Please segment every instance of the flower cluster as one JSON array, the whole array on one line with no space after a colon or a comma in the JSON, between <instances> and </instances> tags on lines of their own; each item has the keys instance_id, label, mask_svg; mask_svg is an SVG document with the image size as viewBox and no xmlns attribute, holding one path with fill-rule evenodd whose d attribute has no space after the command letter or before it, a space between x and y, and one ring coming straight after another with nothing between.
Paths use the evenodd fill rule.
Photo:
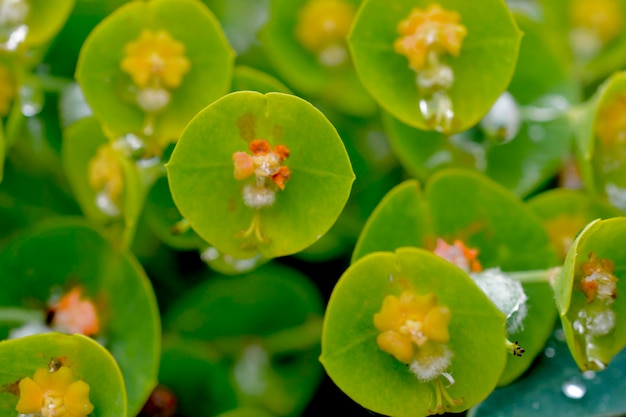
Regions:
<instances>
[{"instance_id":1,"label":"flower cluster","mask_svg":"<svg viewBox=\"0 0 626 417\"><path fill-rule=\"evenodd\" d=\"M88 168L88 181L91 188L99 193L96 198L96 205L106 214L113 217L119 215L119 210L124 183L124 178L122 166L117 152L110 143L99 146L96 155L89 161Z\"/></svg>"},{"instance_id":2,"label":"flower cluster","mask_svg":"<svg viewBox=\"0 0 626 417\"><path fill-rule=\"evenodd\" d=\"M376 339L379 348L395 357L398 361L411 365L411 369L421 381L430 381L442 375L450 364L451 352L447 347L450 337L448 327L451 317L451 312L447 306L438 305L437 297L432 293L418 295L409 290L404 290L399 297L390 294L384 298L381 310L373 316L374 326L381 332Z\"/></svg>"},{"instance_id":3,"label":"flower cluster","mask_svg":"<svg viewBox=\"0 0 626 417\"><path fill-rule=\"evenodd\" d=\"M434 249L434 253L442 258L447 260L467 272L482 272L482 266L477 258L479 253L478 249L470 248L466 247L463 242L457 239L450 245L442 239L438 237L436 248Z\"/></svg>"},{"instance_id":4,"label":"flower cluster","mask_svg":"<svg viewBox=\"0 0 626 417\"><path fill-rule=\"evenodd\" d=\"M163 30L156 31L144 30L137 39L126 44L124 51L125 56L121 62L121 69L130 75L134 83L139 89L137 96L137 103L145 112L155 112L161 110L169 104L171 94L169 90L179 87L182 82L183 76L190 70L190 63L184 54L185 46L171 37L167 31Z\"/></svg>"},{"instance_id":5,"label":"flower cluster","mask_svg":"<svg viewBox=\"0 0 626 417\"><path fill-rule=\"evenodd\" d=\"M65 333L72 334L77 333L85 335L92 336L98 333L100 328L99 321L94 304L90 299L83 297L81 288L75 287L57 301L50 306L50 311L52 314L52 320L51 324L54 329Z\"/></svg>"},{"instance_id":6,"label":"flower cluster","mask_svg":"<svg viewBox=\"0 0 626 417\"><path fill-rule=\"evenodd\" d=\"M397 27L401 37L394 42L394 48L397 53L404 55L408 58L410 67L417 72L427 69L433 58L438 58L443 54L448 53L454 56L458 56L464 39L467 34L467 28L460 23L460 16L457 12L444 10L439 4L433 3L425 10L414 8L406 19L401 21Z\"/></svg>"},{"instance_id":7,"label":"flower cluster","mask_svg":"<svg viewBox=\"0 0 626 417\"><path fill-rule=\"evenodd\" d=\"M285 145L277 145L272 149L268 141L264 139L255 139L250 142L249 149L252 155L245 152L237 152L233 153L234 173L235 180L244 180L254 175L255 179L255 184L244 186L243 195L245 204L250 207L255 208L262 208L272 205L275 199L275 193L273 189L269 188L273 184L277 189L284 190L285 186L291 175L289 168L281 164L290 156L290 151Z\"/></svg>"},{"instance_id":8,"label":"flower cluster","mask_svg":"<svg viewBox=\"0 0 626 417\"><path fill-rule=\"evenodd\" d=\"M38 368L35 372L33 378L27 377L21 379L19 383L20 398L16 406L17 413L41 415L43 417L84 417L93 412L94 407L89 400L89 385L81 380L76 381L71 369L65 365L57 369Z\"/></svg>"},{"instance_id":9,"label":"flower cluster","mask_svg":"<svg viewBox=\"0 0 626 417\"><path fill-rule=\"evenodd\" d=\"M350 29L356 12L353 4L340 0L310 0L305 6L300 9L295 30L295 36L305 49L317 55L321 63L331 67L342 64L348 57L345 41Z\"/></svg>"},{"instance_id":10,"label":"flower cluster","mask_svg":"<svg viewBox=\"0 0 626 417\"><path fill-rule=\"evenodd\" d=\"M593 302L596 298L607 305L611 304L617 296L617 278L613 273L614 265L612 261L605 259L598 259L593 252L589 254L589 260L581 265L583 276L580 283L580 288L584 293L588 303Z\"/></svg>"}]
</instances>

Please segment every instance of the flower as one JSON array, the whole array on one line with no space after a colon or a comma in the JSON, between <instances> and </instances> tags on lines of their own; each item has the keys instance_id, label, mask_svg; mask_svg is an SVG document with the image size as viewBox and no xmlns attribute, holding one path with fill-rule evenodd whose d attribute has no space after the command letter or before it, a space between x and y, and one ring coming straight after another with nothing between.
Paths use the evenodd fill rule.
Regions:
<instances>
[{"instance_id":1,"label":"flower","mask_svg":"<svg viewBox=\"0 0 626 417\"><path fill-rule=\"evenodd\" d=\"M620 2L615 0L575 0L571 3L570 12L570 23L573 28L584 29L592 33L600 39L603 43L607 43L616 38L623 31L623 13Z\"/></svg>"},{"instance_id":2,"label":"flower","mask_svg":"<svg viewBox=\"0 0 626 417\"><path fill-rule=\"evenodd\" d=\"M4 116L8 114L10 109L11 103L16 93L15 80L11 72L6 66L0 65L0 116Z\"/></svg>"},{"instance_id":3,"label":"flower","mask_svg":"<svg viewBox=\"0 0 626 417\"><path fill-rule=\"evenodd\" d=\"M398 31L401 36L394 43L394 50L398 53L406 56L409 61L409 65L413 70L418 71L426 69L431 52L438 54L448 53L454 56L458 56L462 47L462 43L467 33L466 27L460 23L460 14L454 11L447 11L434 2L425 10L414 8L408 17L400 22L398 26Z\"/></svg>"},{"instance_id":4,"label":"flower","mask_svg":"<svg viewBox=\"0 0 626 417\"><path fill-rule=\"evenodd\" d=\"M347 56L345 45L345 40L350 30L356 11L353 4L340 0L310 0L305 6L300 9L295 30L295 35L299 42L310 52L320 55L321 60L331 65L341 63ZM323 57L328 53L334 51L337 59L329 61Z\"/></svg>"},{"instance_id":5,"label":"flower","mask_svg":"<svg viewBox=\"0 0 626 417\"><path fill-rule=\"evenodd\" d=\"M96 155L89 161L88 168L88 181L91 188L95 190L104 190L106 194L115 205L119 204L123 187L124 180L122 167L117 153L109 143L100 146L97 151Z\"/></svg>"},{"instance_id":6,"label":"flower","mask_svg":"<svg viewBox=\"0 0 626 417\"><path fill-rule=\"evenodd\" d=\"M280 190L284 190L285 184L291 175L289 168L281 165L283 161L289 157L291 151L284 145L277 145L272 149L268 141L264 139L255 139L250 142L249 146L252 156L245 152L236 152L233 154L234 172L234 178L238 180L246 179L254 174L256 178L256 184L257 188L265 188L265 180L270 179Z\"/></svg>"},{"instance_id":7,"label":"flower","mask_svg":"<svg viewBox=\"0 0 626 417\"><path fill-rule=\"evenodd\" d=\"M589 254L589 260L582 264L581 268L584 275L580 283L580 287L587 299L587 303L593 302L596 297L609 306L617 296L617 277L613 275L614 265L612 261L605 259L598 259L593 252Z\"/></svg>"},{"instance_id":8,"label":"flower","mask_svg":"<svg viewBox=\"0 0 626 417\"><path fill-rule=\"evenodd\" d=\"M61 298L58 302L51 306L51 310L54 314L52 322L53 327L69 334L78 333L90 336L99 332L99 320L93 303L88 299L82 297L82 289L75 287Z\"/></svg>"},{"instance_id":9,"label":"flower","mask_svg":"<svg viewBox=\"0 0 626 417\"><path fill-rule=\"evenodd\" d=\"M449 261L457 266L467 272L478 272L482 271L482 266L477 258L479 251L476 249L466 247L462 241L458 240L454 241L453 245L449 245L442 239L438 237L436 247L434 251L435 254Z\"/></svg>"},{"instance_id":10,"label":"flower","mask_svg":"<svg viewBox=\"0 0 626 417\"><path fill-rule=\"evenodd\" d=\"M19 383L20 398L16 406L17 413L26 414L36 414L40 413L42 417L84 417L93 412L94 407L89 400L89 385L81 380L75 381L72 370L68 367L62 365L58 370L51 372L45 368L38 368L32 379L28 377L22 378Z\"/></svg>"},{"instance_id":11,"label":"flower","mask_svg":"<svg viewBox=\"0 0 626 417\"><path fill-rule=\"evenodd\" d=\"M161 85L171 89L178 87L182 81L183 75L190 70L190 62L184 55L185 47L182 43L174 40L166 30L159 30L155 32L144 29L137 40L127 43L124 49L125 56L121 63L121 69L130 75L134 83L139 87L144 88L150 86L157 87Z\"/></svg>"},{"instance_id":12,"label":"flower","mask_svg":"<svg viewBox=\"0 0 626 417\"><path fill-rule=\"evenodd\" d=\"M448 342L450 337L448 327L451 317L451 313L448 307L437 305L437 297L432 293L417 295L411 291L405 289L399 296L389 295L384 298L381 310L374 315L374 325L381 332L377 338L378 348L392 355L398 360L404 363L409 364L415 360L421 349L430 351L433 347L426 344L430 342L444 344Z\"/></svg>"}]
</instances>

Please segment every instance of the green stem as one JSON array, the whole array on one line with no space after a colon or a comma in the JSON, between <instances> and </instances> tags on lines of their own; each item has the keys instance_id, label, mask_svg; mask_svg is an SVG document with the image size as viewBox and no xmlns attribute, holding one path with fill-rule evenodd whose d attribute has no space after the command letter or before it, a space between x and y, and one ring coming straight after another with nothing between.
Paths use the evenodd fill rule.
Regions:
<instances>
[{"instance_id":1,"label":"green stem","mask_svg":"<svg viewBox=\"0 0 626 417\"><path fill-rule=\"evenodd\" d=\"M5 155L9 151L21 133L26 119L21 110L21 102L18 96L11 107L11 110L8 116L6 125L5 138Z\"/></svg>"},{"instance_id":2,"label":"green stem","mask_svg":"<svg viewBox=\"0 0 626 417\"><path fill-rule=\"evenodd\" d=\"M272 355L306 350L320 343L322 327L322 321L321 317L312 317L302 324L298 326L279 331L268 336L264 339L263 344L269 354Z\"/></svg>"},{"instance_id":3,"label":"green stem","mask_svg":"<svg viewBox=\"0 0 626 417\"><path fill-rule=\"evenodd\" d=\"M561 271L563 267L554 267L549 269L541 270L522 271L516 272L506 272L506 275L515 280L523 284L530 283L548 283L553 287L554 281Z\"/></svg>"},{"instance_id":4,"label":"green stem","mask_svg":"<svg viewBox=\"0 0 626 417\"><path fill-rule=\"evenodd\" d=\"M42 310L34 310L15 307L13 308L8 307L0 308L0 324L23 324L31 322L38 322L43 323L45 319L45 312Z\"/></svg>"},{"instance_id":5,"label":"green stem","mask_svg":"<svg viewBox=\"0 0 626 417\"><path fill-rule=\"evenodd\" d=\"M69 79L63 77L59 77L46 74L34 74L32 77L33 84L47 92L59 93L69 86L73 81Z\"/></svg>"}]
</instances>

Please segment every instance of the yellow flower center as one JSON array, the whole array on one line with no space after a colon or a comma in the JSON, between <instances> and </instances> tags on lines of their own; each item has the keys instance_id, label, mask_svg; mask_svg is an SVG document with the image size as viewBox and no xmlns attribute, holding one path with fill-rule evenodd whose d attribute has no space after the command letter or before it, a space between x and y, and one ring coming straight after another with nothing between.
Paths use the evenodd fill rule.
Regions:
<instances>
[{"instance_id":1,"label":"yellow flower center","mask_svg":"<svg viewBox=\"0 0 626 417\"><path fill-rule=\"evenodd\" d=\"M12 101L15 96L16 92L15 80L11 72L6 66L0 65L0 117L8 114L9 112Z\"/></svg>"},{"instance_id":2,"label":"yellow flower center","mask_svg":"<svg viewBox=\"0 0 626 417\"><path fill-rule=\"evenodd\" d=\"M623 20L624 15L619 1L615 0L574 0L571 5L570 12L570 23L573 28L587 30L596 36L605 44L613 40L622 32L624 23Z\"/></svg>"},{"instance_id":3,"label":"yellow flower center","mask_svg":"<svg viewBox=\"0 0 626 417\"><path fill-rule=\"evenodd\" d=\"M482 267L477 258L479 252L478 249L470 248L466 247L464 243L456 239L452 245L447 244L443 239L438 238L436 248L434 249L434 253L459 267L467 272L478 272L482 271Z\"/></svg>"},{"instance_id":4,"label":"yellow flower center","mask_svg":"<svg viewBox=\"0 0 626 417\"><path fill-rule=\"evenodd\" d=\"M123 188L124 179L123 172L119 156L110 144L107 143L99 147L95 156L89 161L88 170L88 179L90 187L97 191L104 191L106 195L114 205L119 205Z\"/></svg>"},{"instance_id":5,"label":"yellow flower center","mask_svg":"<svg viewBox=\"0 0 626 417\"><path fill-rule=\"evenodd\" d=\"M346 38L350 30L356 11L353 4L340 0L310 0L305 6L300 9L295 30L295 35L299 42L310 52L318 55L320 61L330 66L339 64L347 60Z\"/></svg>"},{"instance_id":6,"label":"yellow flower center","mask_svg":"<svg viewBox=\"0 0 626 417\"><path fill-rule=\"evenodd\" d=\"M145 29L137 39L129 43L124 47L125 56L121 63L121 69L130 75L134 83L141 88L163 86L170 89L179 88L183 77L190 69L190 62L184 55L185 47L182 43L174 40L166 30L159 30L155 32Z\"/></svg>"},{"instance_id":7,"label":"yellow flower center","mask_svg":"<svg viewBox=\"0 0 626 417\"><path fill-rule=\"evenodd\" d=\"M52 372L45 368L38 368L32 379L28 377L22 378L19 383L20 397L15 409L22 414L40 414L44 417L84 417L92 413L94 408L89 399L89 385L83 381L75 381L72 370L68 367L62 366L57 370Z\"/></svg>"},{"instance_id":8,"label":"yellow flower center","mask_svg":"<svg viewBox=\"0 0 626 417\"><path fill-rule=\"evenodd\" d=\"M449 341L448 325L451 318L451 313L448 307L437 305L437 298L432 292L425 295L418 295L408 290L404 290L399 297L390 294L384 298L381 310L373 316L374 325L381 332L377 338L377 344L380 349L392 355L398 360L407 364L413 362L421 349L430 349L427 345L430 341L442 345Z\"/></svg>"},{"instance_id":9,"label":"yellow flower center","mask_svg":"<svg viewBox=\"0 0 626 417\"><path fill-rule=\"evenodd\" d=\"M455 56L459 55L467 30L460 22L461 18L457 12L444 10L439 4L433 3L425 10L414 8L406 19L401 21L398 26L399 37L394 44L394 48L397 53L404 55L408 58L410 67L416 71L425 70L429 64L433 54L440 58L440 55L447 53Z\"/></svg>"}]
</instances>

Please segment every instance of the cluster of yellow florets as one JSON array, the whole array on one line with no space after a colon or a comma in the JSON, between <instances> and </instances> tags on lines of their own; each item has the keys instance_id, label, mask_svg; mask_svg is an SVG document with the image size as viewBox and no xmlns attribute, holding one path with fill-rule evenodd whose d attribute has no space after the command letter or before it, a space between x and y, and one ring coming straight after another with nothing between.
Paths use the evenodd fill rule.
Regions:
<instances>
[{"instance_id":1,"label":"cluster of yellow florets","mask_svg":"<svg viewBox=\"0 0 626 417\"><path fill-rule=\"evenodd\" d=\"M140 107L147 112L155 112L161 110L169 104L171 94L170 91L181 85L183 77L190 69L190 63L185 54L185 45L173 39L167 31L163 30L154 31L144 30L137 39L127 44L124 50L125 56L121 62L121 69L130 75L134 83L139 89L137 96L137 102Z\"/></svg>"},{"instance_id":2,"label":"cluster of yellow florets","mask_svg":"<svg viewBox=\"0 0 626 417\"><path fill-rule=\"evenodd\" d=\"M40 368L35 371L33 378L27 377L21 379L19 383L20 398L16 406L17 413L26 414L40 415L44 417L85 417L94 411L94 407L89 400L89 385L81 380L75 380L72 370L68 367L62 366L58 369L53 369Z\"/></svg>"}]
</instances>

